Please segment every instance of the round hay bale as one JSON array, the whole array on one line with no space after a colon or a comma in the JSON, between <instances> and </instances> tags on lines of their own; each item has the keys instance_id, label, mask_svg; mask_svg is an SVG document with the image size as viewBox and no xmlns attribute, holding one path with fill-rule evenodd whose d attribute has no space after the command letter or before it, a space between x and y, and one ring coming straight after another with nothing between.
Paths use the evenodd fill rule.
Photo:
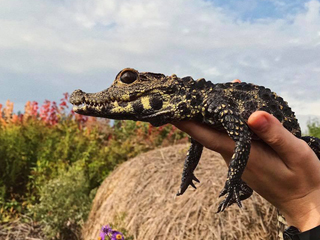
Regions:
<instances>
[{"instance_id":1,"label":"round hay bale","mask_svg":"<svg viewBox=\"0 0 320 240\"><path fill-rule=\"evenodd\" d=\"M218 153L205 149L195 174L202 183L197 183L197 190L189 188L182 196L176 197L176 193L179 189L183 164L189 145L183 144L168 147L151 151L134 158L122 164L107 177L97 192L90 215L83 229L83 235L85 240L97 239L100 230L103 225L112 224L116 221L124 227L135 240L151 240L170 239L175 240L252 239L276 239L277 210L256 193L249 199L243 202L243 208L239 209L236 204L228 208L222 213L216 213L220 200L218 196L225 183L227 172L226 164Z\"/></svg>"}]
</instances>

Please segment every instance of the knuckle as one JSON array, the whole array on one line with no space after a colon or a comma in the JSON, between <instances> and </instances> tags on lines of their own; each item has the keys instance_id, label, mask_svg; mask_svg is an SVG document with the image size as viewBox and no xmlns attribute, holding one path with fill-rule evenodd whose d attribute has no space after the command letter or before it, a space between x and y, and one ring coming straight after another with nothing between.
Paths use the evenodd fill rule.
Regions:
<instances>
[{"instance_id":1,"label":"knuckle","mask_svg":"<svg viewBox=\"0 0 320 240\"><path fill-rule=\"evenodd\" d=\"M282 147L286 147L287 143L286 138L285 139L282 135L276 134L272 136L268 139L267 143L272 146L277 146L281 148Z\"/></svg>"}]
</instances>

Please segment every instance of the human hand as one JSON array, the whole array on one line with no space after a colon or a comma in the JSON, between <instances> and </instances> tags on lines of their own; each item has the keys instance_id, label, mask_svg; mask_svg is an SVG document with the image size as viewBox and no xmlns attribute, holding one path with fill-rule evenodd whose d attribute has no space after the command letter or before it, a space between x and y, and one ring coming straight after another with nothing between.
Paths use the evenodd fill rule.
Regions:
<instances>
[{"instance_id":1,"label":"human hand","mask_svg":"<svg viewBox=\"0 0 320 240\"><path fill-rule=\"evenodd\" d=\"M289 225L293 225L302 231L305 231L320 225L320 161L308 145L302 140L296 137L283 127L281 123L273 116L263 111L257 111L250 116L247 123L251 130L263 141L252 141L251 150L248 163L244 172L242 178L250 187L280 210L285 217ZM228 165L233 154L235 144L227 134L213 129L206 125L191 121L185 121L174 124L180 129L188 134L209 149L219 152Z\"/></svg>"}]
</instances>

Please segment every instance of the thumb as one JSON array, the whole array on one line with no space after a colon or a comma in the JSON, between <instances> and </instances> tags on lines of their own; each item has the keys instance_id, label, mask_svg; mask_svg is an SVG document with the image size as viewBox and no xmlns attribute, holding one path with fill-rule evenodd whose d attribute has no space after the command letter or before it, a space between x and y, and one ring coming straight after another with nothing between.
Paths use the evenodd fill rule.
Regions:
<instances>
[{"instance_id":1,"label":"thumb","mask_svg":"<svg viewBox=\"0 0 320 240\"><path fill-rule=\"evenodd\" d=\"M296 158L297 149L299 149L301 145L301 141L297 138L290 132L282 126L278 119L266 112L262 111L257 111L250 116L248 120L248 125L254 132L257 136L275 150L275 151L284 161L292 158L292 157Z\"/></svg>"}]
</instances>

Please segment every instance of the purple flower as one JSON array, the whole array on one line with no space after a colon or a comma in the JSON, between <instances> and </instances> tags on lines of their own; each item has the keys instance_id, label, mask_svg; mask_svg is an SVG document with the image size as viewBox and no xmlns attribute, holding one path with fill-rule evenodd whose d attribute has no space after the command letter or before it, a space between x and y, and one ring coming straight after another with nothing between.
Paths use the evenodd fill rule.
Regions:
<instances>
[{"instance_id":1,"label":"purple flower","mask_svg":"<svg viewBox=\"0 0 320 240\"><path fill-rule=\"evenodd\" d=\"M99 235L98 240L106 240L105 237L106 236L105 233L101 232L100 233L100 237Z\"/></svg>"},{"instance_id":2,"label":"purple flower","mask_svg":"<svg viewBox=\"0 0 320 240\"><path fill-rule=\"evenodd\" d=\"M101 232L106 233L104 234L108 234L112 233L112 228L108 225L104 226L103 225Z\"/></svg>"},{"instance_id":3,"label":"purple flower","mask_svg":"<svg viewBox=\"0 0 320 240\"><path fill-rule=\"evenodd\" d=\"M109 225L105 225L107 226L102 227L99 238L97 239L100 240L109 240L109 235L112 233L112 230L110 226ZM107 236L108 238L106 238Z\"/></svg>"},{"instance_id":4,"label":"purple flower","mask_svg":"<svg viewBox=\"0 0 320 240\"><path fill-rule=\"evenodd\" d=\"M111 240L124 240L124 237L122 233L118 231L112 231L112 233Z\"/></svg>"},{"instance_id":5,"label":"purple flower","mask_svg":"<svg viewBox=\"0 0 320 240\"><path fill-rule=\"evenodd\" d=\"M105 225L107 226L102 227L98 240L125 240L123 234L120 232L112 229L109 225Z\"/></svg>"}]
</instances>

